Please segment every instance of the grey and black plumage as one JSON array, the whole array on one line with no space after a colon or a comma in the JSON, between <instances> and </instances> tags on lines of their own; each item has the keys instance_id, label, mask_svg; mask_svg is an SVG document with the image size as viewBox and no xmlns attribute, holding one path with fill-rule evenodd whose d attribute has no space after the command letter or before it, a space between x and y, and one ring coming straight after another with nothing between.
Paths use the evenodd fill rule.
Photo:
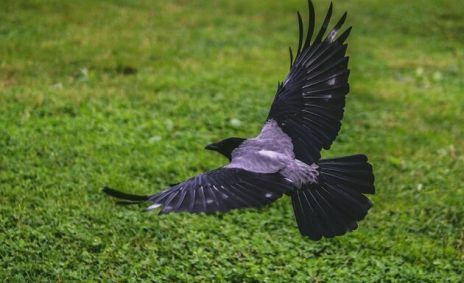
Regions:
<instances>
[{"instance_id":1,"label":"grey and black plumage","mask_svg":"<svg viewBox=\"0 0 464 283\"><path fill-rule=\"evenodd\" d=\"M344 112L345 98L349 90L348 78L349 74L346 40L352 27L340 31L346 18L346 12L332 29L328 29L332 13L332 3L319 31L314 37L315 27L315 14L312 2L308 0L309 14L308 28L305 37L302 18L298 12L299 42L294 59L290 48L290 71L285 80L278 85L277 92L266 121L259 135L248 139L232 137L209 145L205 149L219 152L229 159L230 163L217 169L198 175L178 184L172 185L162 192L147 196L131 195L108 188L103 189L106 193L127 203L151 202L149 210L160 207L161 213L180 212L223 212L240 208L259 208L271 203L285 194L290 196L299 230L302 234L314 240L340 235L357 228L357 222L364 218L372 204L364 194L374 194L374 174L366 156L361 154L331 159L321 159L321 149L329 149L340 129Z\"/></svg>"}]
</instances>

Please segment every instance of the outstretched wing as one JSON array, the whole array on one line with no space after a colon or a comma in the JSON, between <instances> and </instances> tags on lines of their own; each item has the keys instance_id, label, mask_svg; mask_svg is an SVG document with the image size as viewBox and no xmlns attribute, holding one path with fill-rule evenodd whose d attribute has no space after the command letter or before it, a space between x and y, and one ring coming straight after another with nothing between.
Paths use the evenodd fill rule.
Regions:
<instances>
[{"instance_id":1,"label":"outstretched wing","mask_svg":"<svg viewBox=\"0 0 464 283\"><path fill-rule=\"evenodd\" d=\"M315 27L313 3L309 0L309 23L306 38L303 44L303 25L301 17L298 12L299 34L299 43L295 59L290 48L290 59L291 65L289 74L283 83L279 84L275 98L268 116L268 120L274 119L282 129L292 140L296 158L309 164L319 160L321 148L328 149L338 134L343 116L345 101L345 97L349 90L348 78L349 74L348 65L348 57L345 56L347 47L344 43L350 33L351 27L338 36L340 30L346 18L346 12L324 39L332 13L332 3L330 6L322 26L315 39L311 42Z\"/></svg>"},{"instance_id":2,"label":"outstretched wing","mask_svg":"<svg viewBox=\"0 0 464 283\"><path fill-rule=\"evenodd\" d=\"M150 196L139 196L122 193L105 187L104 192L114 197L130 201L134 203L149 201L153 203L148 209L154 209L162 206L161 213L178 212L184 211L196 213L203 212L207 213L218 212L225 212L232 209L243 208L258 208L270 203L281 197L283 194L292 190L292 184L281 175L277 173L271 174L265 174L257 173L235 168L221 168L195 176L182 183L177 184L160 193Z\"/></svg>"}]
</instances>

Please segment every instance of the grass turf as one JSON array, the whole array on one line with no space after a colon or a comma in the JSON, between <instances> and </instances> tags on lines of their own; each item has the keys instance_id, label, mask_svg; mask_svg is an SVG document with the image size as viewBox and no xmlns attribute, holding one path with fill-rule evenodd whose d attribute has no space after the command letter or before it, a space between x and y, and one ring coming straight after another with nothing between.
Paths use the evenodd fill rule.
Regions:
<instances>
[{"instance_id":1,"label":"grass turf","mask_svg":"<svg viewBox=\"0 0 464 283\"><path fill-rule=\"evenodd\" d=\"M109 185L134 193L155 193L168 184L224 164L224 158L203 150L205 144L230 136L253 136L258 133L274 95L277 81L283 79L288 69L287 45L297 43L296 9L306 12L305 1L128 1L22 1L8 0L0 2L0 193L0 282L93 280L124 281L152 280L156 281L311 282L438 282L462 282L464 262L463 124L464 28L464 6L454 0L382 1L335 1L335 16L349 11L348 24L355 26L350 39L351 88L342 129L331 151L322 154L329 157L359 153L367 153L375 169L377 193L372 199L375 205L356 232L334 239L315 242L302 238L297 230L289 198L285 197L262 211L248 210L215 216L181 214L160 216L144 212L141 206L119 207L101 193L102 186ZM316 1L317 23L321 23L328 1Z\"/></svg>"}]
</instances>

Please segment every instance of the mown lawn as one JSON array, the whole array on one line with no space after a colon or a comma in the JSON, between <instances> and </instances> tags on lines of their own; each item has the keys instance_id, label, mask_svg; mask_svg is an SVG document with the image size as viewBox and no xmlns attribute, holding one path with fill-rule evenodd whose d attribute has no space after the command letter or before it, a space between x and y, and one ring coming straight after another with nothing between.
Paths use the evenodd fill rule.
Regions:
<instances>
[{"instance_id":1,"label":"mown lawn","mask_svg":"<svg viewBox=\"0 0 464 283\"><path fill-rule=\"evenodd\" d=\"M336 18L346 10L349 14L348 23L354 27L349 41L351 88L342 131L326 157L366 152L375 168L377 195L373 197L374 207L355 233L333 239L314 242L301 237L295 223L290 200L284 197L266 209L239 211L217 216L145 213L142 206L119 207L101 193L102 186L109 185L134 193L148 194L160 191L168 184L224 164L225 160L218 155L202 150L205 144L230 136L253 136L258 133L274 95L277 81L284 79L288 68L287 46L297 44L296 9L306 13L305 0L279 1L128 1L32 1L4 0L0 3L0 282L81 281L132 281L197 282L201 281L264 282L463 282L464 271L464 81L464 5L456 0L374 1L364 0L334 1ZM315 1L320 24L329 1Z\"/></svg>"}]
</instances>

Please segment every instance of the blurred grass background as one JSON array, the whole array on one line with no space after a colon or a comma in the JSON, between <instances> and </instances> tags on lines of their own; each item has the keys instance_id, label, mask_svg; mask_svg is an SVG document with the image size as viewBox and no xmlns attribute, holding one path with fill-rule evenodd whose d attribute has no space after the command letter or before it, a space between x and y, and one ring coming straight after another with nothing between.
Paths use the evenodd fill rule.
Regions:
<instances>
[{"instance_id":1,"label":"blurred grass background","mask_svg":"<svg viewBox=\"0 0 464 283\"><path fill-rule=\"evenodd\" d=\"M377 195L373 197L374 207L356 231L343 237L315 242L302 238L297 230L289 198L283 198L266 209L238 211L217 216L179 214L162 216L143 212L143 207L118 207L100 192L102 186L108 185L135 193L155 193L169 184L223 164L226 160L202 148L208 143L230 136L250 137L257 134L267 114L278 80L283 80L288 69L288 45L297 45L296 9L306 14L306 4L304 0L281 1L124 1L30 1L2 0L0 8L0 282L81 281L141 281L191 282L195 281L270 282L462 282L464 265L464 173L464 114L464 4L454 0L376 1L360 0L334 1L335 19L348 10L348 24L354 27L349 41L351 88L342 129L330 152L323 152L326 157L362 153L368 154L375 168ZM315 1L318 25L323 20L329 1Z\"/></svg>"}]
</instances>

